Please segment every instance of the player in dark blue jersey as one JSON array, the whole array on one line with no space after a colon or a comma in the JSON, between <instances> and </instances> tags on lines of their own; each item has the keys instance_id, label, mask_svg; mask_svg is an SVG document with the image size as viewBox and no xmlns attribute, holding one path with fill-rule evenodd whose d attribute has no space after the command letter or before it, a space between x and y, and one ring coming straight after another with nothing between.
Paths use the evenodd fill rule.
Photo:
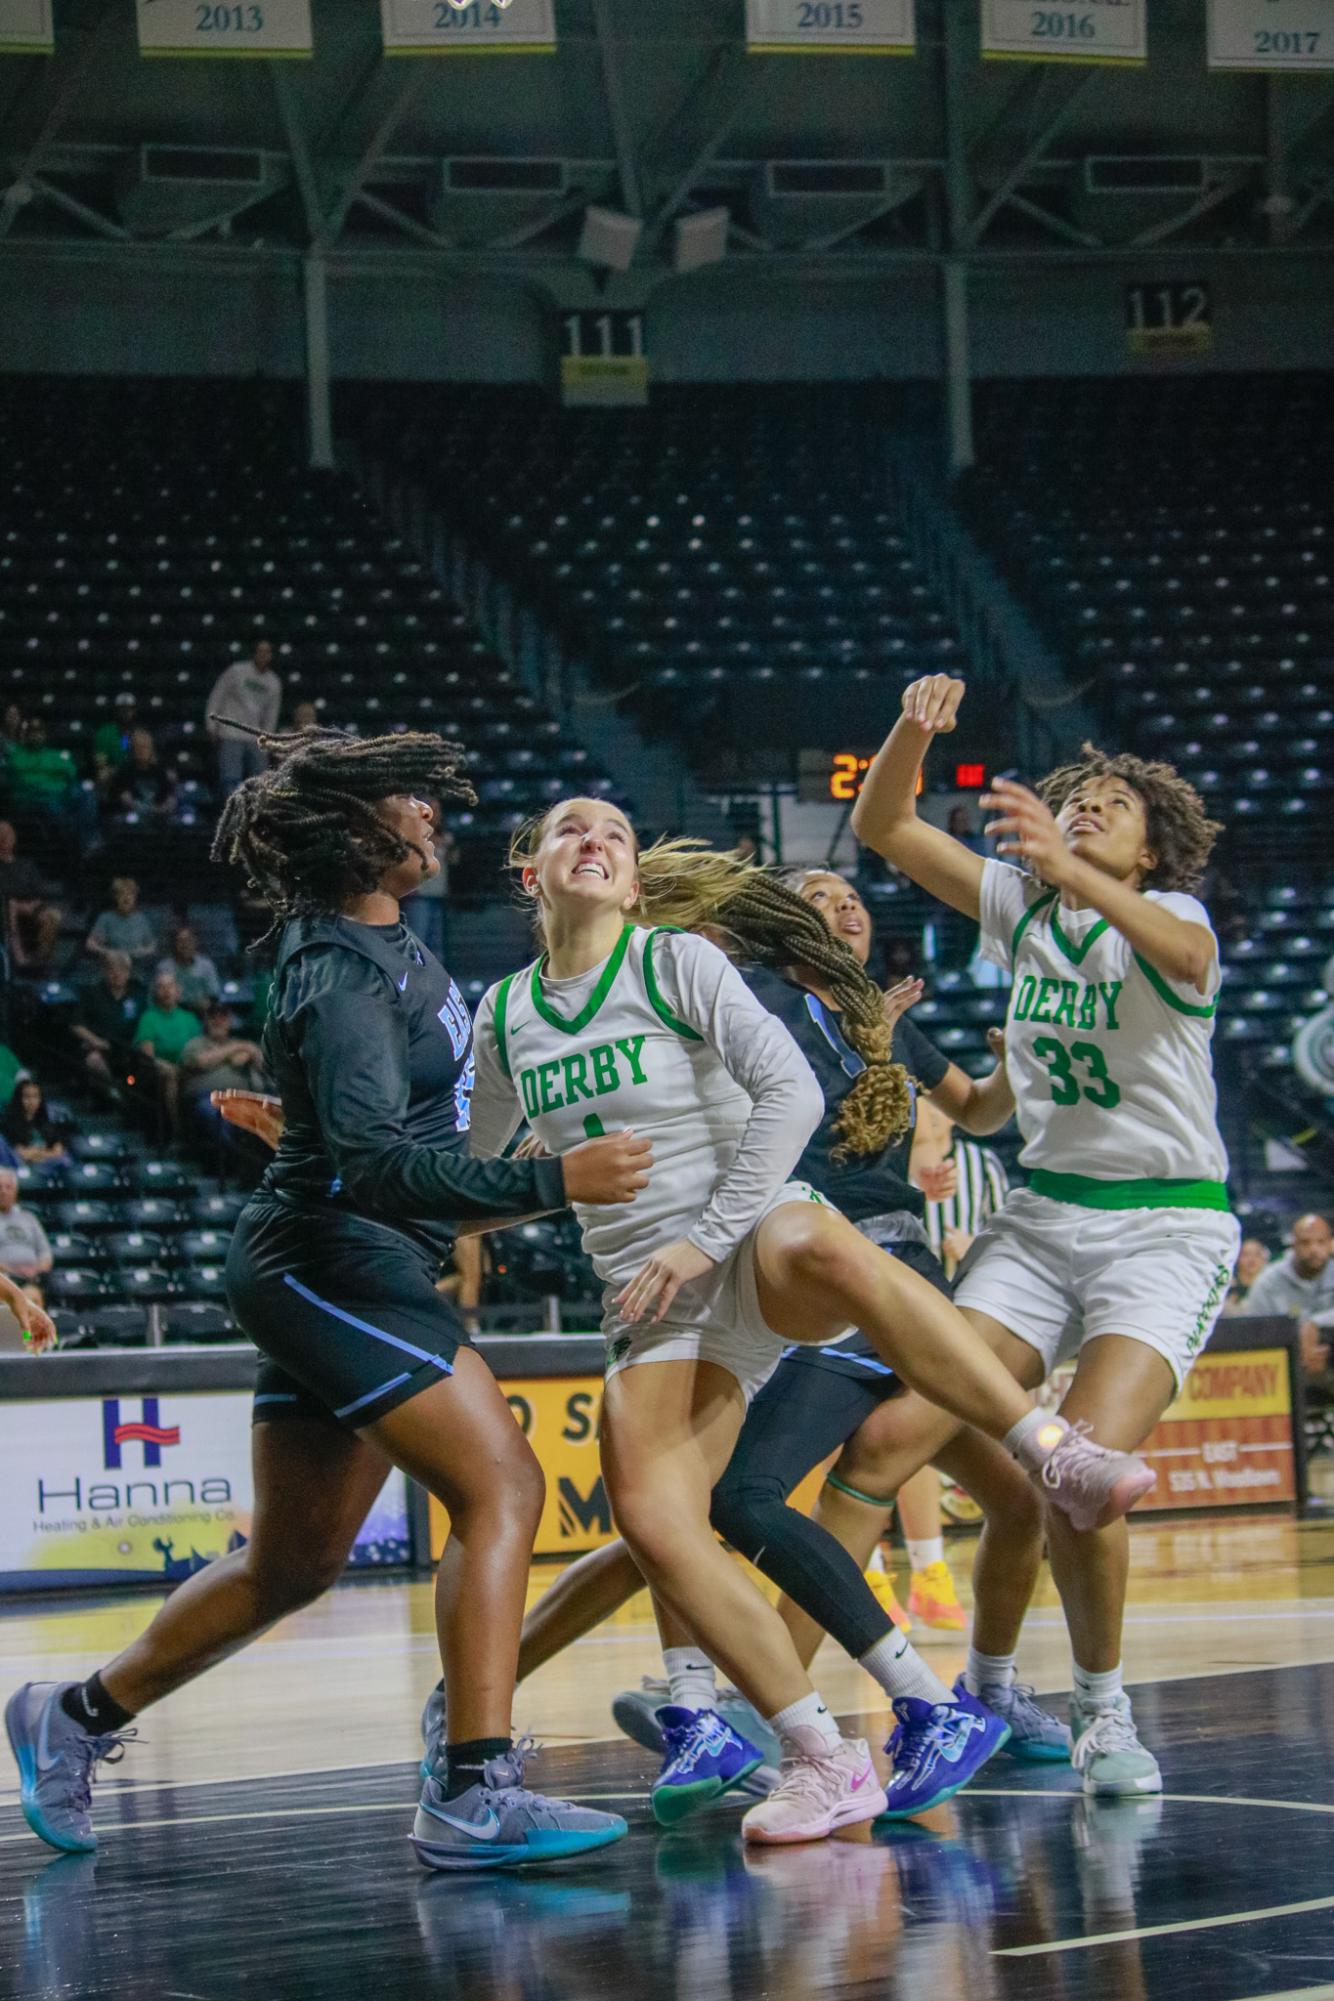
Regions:
<instances>
[{"instance_id":1,"label":"player in dark blue jersey","mask_svg":"<svg viewBox=\"0 0 1334 2001\"><path fill-rule=\"evenodd\" d=\"M277 968L264 1049L280 1089L285 1126L276 1158L239 1220L227 1262L228 1295L239 1321L261 1351L254 1429L255 1504L250 1542L181 1585L137 1642L85 1684L27 1685L6 1710L29 1825L54 1847L77 1852L94 1848L88 1784L99 1757L119 1756L132 1717L318 1595L336 1579L392 1464L406 1470L445 1505L452 1525L437 1580L437 1621L450 1703L451 1736L423 1789L413 1840L427 1866L457 1870L547 1859L600 1847L626 1832L623 1820L528 1792L509 1724L528 1567L545 1493L542 1474L495 1381L434 1284L459 1228L550 1211L570 1201L627 1202L647 1181L647 1145L620 1134L553 1160L474 1161L466 1155L472 1056L471 1023L456 984L403 923L399 902L439 869L427 796L471 799L456 747L422 734L359 741L334 731L260 739L273 764L230 798L219 825L214 858L241 864L276 916Z\"/></svg>"}]
</instances>

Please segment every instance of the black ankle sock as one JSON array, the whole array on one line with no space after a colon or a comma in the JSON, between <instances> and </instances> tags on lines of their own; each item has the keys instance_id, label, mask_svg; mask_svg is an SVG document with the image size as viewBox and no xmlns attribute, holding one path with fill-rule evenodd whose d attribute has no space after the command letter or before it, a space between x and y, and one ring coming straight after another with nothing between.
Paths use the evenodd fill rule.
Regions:
<instances>
[{"instance_id":1,"label":"black ankle sock","mask_svg":"<svg viewBox=\"0 0 1334 2001\"><path fill-rule=\"evenodd\" d=\"M95 1672L84 1684L70 1686L61 1696L61 1707L68 1716L93 1735L122 1729L132 1721L134 1713L125 1709L105 1690L99 1673Z\"/></svg>"},{"instance_id":2,"label":"black ankle sock","mask_svg":"<svg viewBox=\"0 0 1334 2001\"><path fill-rule=\"evenodd\" d=\"M446 1749L444 1774L441 1780L447 1799L456 1797L481 1782L484 1767L487 1762L508 1756L512 1749L512 1738L484 1739L448 1745Z\"/></svg>"}]
</instances>

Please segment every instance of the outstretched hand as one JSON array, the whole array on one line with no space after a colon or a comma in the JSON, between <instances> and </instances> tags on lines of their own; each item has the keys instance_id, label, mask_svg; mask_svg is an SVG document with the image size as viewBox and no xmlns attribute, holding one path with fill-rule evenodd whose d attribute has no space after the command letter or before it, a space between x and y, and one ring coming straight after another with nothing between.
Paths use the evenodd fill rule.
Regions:
<instances>
[{"instance_id":1,"label":"outstretched hand","mask_svg":"<svg viewBox=\"0 0 1334 2001\"><path fill-rule=\"evenodd\" d=\"M902 711L905 719L934 734L946 734L956 728L957 713L966 691L966 684L962 679L942 674L920 678L905 690L902 699Z\"/></svg>"},{"instance_id":2,"label":"outstretched hand","mask_svg":"<svg viewBox=\"0 0 1334 2001\"><path fill-rule=\"evenodd\" d=\"M914 976L899 982L883 994L883 1012L886 1023L892 1031L904 1014L921 1000L925 990L923 980Z\"/></svg>"},{"instance_id":3,"label":"outstretched hand","mask_svg":"<svg viewBox=\"0 0 1334 2001\"><path fill-rule=\"evenodd\" d=\"M996 840L997 854L1015 856L1052 887L1060 887L1068 879L1074 859L1051 809L1029 788L1011 779L993 779L991 790L982 795L981 804L1001 816L989 823L986 832Z\"/></svg>"}]
</instances>

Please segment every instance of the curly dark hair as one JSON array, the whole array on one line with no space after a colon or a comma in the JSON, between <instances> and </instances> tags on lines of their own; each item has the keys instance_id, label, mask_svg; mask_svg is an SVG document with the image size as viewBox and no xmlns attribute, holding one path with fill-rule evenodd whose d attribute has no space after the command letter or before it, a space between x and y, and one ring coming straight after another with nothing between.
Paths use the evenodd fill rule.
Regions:
<instances>
[{"instance_id":1,"label":"curly dark hair","mask_svg":"<svg viewBox=\"0 0 1334 2001\"><path fill-rule=\"evenodd\" d=\"M393 832L375 811L381 800L396 794L438 795L473 805L477 798L462 773L465 751L435 734L415 732L361 739L341 730L314 727L273 735L247 731L274 761L268 770L245 781L228 800L220 816L211 849L212 860L242 865L252 886L275 914L269 938L287 918L335 913L349 898L374 891L387 871L422 849Z\"/></svg>"},{"instance_id":2,"label":"curly dark hair","mask_svg":"<svg viewBox=\"0 0 1334 2001\"><path fill-rule=\"evenodd\" d=\"M1052 771L1035 789L1056 815L1081 786L1098 779L1119 779L1138 795L1145 809L1148 845L1157 859L1143 880L1142 887L1169 891L1192 890L1198 886L1223 825L1209 818L1199 792L1167 762L1145 760L1128 753L1110 755L1085 741L1080 760Z\"/></svg>"}]
</instances>

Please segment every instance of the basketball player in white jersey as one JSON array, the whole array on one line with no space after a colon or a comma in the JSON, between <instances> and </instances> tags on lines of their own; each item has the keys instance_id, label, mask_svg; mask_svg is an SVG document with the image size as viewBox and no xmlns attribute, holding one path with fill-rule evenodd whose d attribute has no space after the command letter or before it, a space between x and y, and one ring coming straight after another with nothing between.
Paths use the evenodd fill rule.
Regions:
<instances>
[{"instance_id":1,"label":"basketball player in white jersey","mask_svg":"<svg viewBox=\"0 0 1334 2001\"><path fill-rule=\"evenodd\" d=\"M1005 1048L1030 1183L986 1223L959 1270L955 1300L1023 1385L1037 1386L1063 1356L1079 1356L1062 1414L1111 1445L1134 1452L1159 1420L1211 1332L1230 1283L1240 1233L1226 1203L1227 1156L1218 1131L1210 1048L1221 976L1217 940L1194 888L1218 833L1195 791L1168 765L1093 752L1050 776L1038 790L999 780L983 802L1000 814L990 830L1020 865L984 859L916 815L917 779L931 741L954 728L965 684L939 674L907 689L900 718L872 766L852 820L859 838L925 889L981 924L982 951L1013 978ZM1083 1531L1052 1515L1049 1552L1073 1641L1075 1763L1090 1794L1137 1795L1162 1789L1158 1763L1139 1741L1122 1681L1121 1639L1128 1566L1126 1523Z\"/></svg>"},{"instance_id":2,"label":"basketball player in white jersey","mask_svg":"<svg viewBox=\"0 0 1334 2001\"><path fill-rule=\"evenodd\" d=\"M921 1393L1006 1444L1063 1509L1088 1525L1117 1517L1153 1482L1144 1466L1044 1417L931 1284L881 1251L805 1185L787 1180L825 1109L822 1094L790 1034L750 992L724 953L703 937L650 927L663 915L694 925L713 920L788 963L804 956L791 927L829 953L828 927L794 892L730 860L667 841L641 854L627 817L603 800L574 799L554 806L519 847L523 886L537 910L547 951L534 965L490 990L478 1013L471 1145L480 1155L502 1150L525 1117L544 1146L556 1156L601 1130L630 1129L654 1143L652 1202L602 1213L576 1205L585 1246L604 1285L608 1375L601 1439L604 1474L619 1528L659 1599L770 1720L785 1750L783 1782L742 1824L750 1840L813 1840L882 1811L886 1801L863 1742L845 1743L806 1676L779 1616L720 1548L708 1523L712 1490L730 1456L750 1398L776 1369L785 1343L830 1340L855 1325ZM882 998L845 945L832 975L849 995L848 1033L864 1045L866 1072L846 1101L850 1144L864 1125L906 1128L911 1111L906 1075L891 1062Z\"/></svg>"}]
</instances>

